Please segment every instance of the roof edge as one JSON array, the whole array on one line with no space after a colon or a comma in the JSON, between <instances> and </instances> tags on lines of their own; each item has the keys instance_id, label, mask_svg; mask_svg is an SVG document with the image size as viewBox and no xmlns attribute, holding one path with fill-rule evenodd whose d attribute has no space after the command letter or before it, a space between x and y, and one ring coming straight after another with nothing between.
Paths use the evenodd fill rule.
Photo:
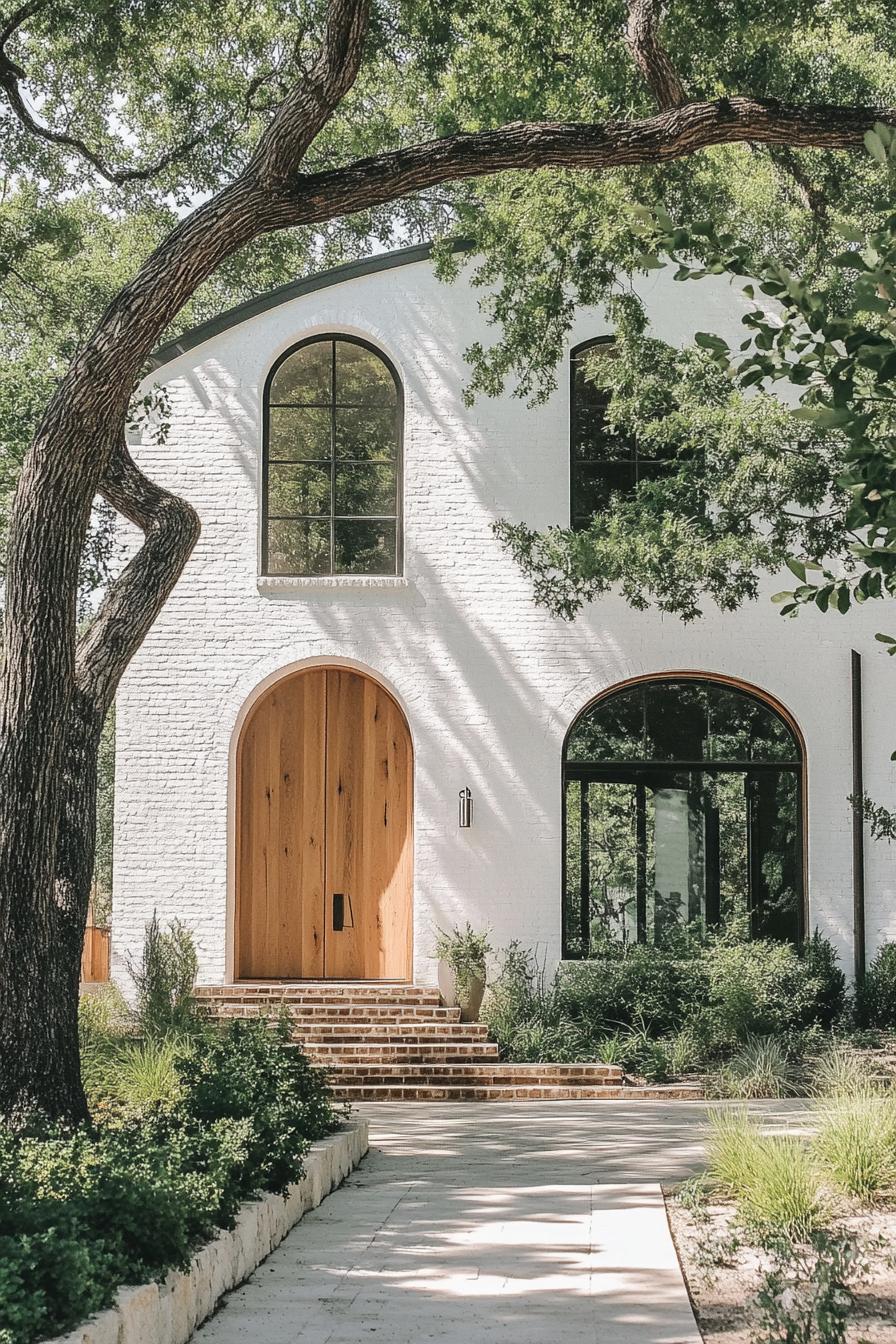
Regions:
<instances>
[{"instance_id":1,"label":"roof edge","mask_svg":"<svg viewBox=\"0 0 896 1344\"><path fill-rule=\"evenodd\" d=\"M411 246L349 262L316 274L292 281L243 302L210 319L198 324L174 340L158 347L149 357L149 371L155 371L192 349L233 327L296 298L363 276L430 259L436 244L431 242ZM453 252L470 251L475 244L466 240L458 240L449 244Z\"/></svg>"}]
</instances>

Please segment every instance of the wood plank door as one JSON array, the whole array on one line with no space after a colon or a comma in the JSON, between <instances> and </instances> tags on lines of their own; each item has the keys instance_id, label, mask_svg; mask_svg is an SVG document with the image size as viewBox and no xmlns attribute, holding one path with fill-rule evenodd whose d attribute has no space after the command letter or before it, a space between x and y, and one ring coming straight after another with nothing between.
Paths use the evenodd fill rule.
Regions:
<instances>
[{"instance_id":1,"label":"wood plank door","mask_svg":"<svg viewBox=\"0 0 896 1344\"><path fill-rule=\"evenodd\" d=\"M236 976L242 979L410 979L412 923L412 809L413 759L408 724L392 696L367 676L347 669L315 668L282 679L254 707L241 736L237 761L237 845Z\"/></svg>"},{"instance_id":2,"label":"wood plank door","mask_svg":"<svg viewBox=\"0 0 896 1344\"><path fill-rule=\"evenodd\" d=\"M327 925L324 974L330 979L411 979L412 845L412 802L413 762L409 731L403 713L388 692L369 678L348 669L329 669L327 693L327 831L326 854Z\"/></svg>"},{"instance_id":3,"label":"wood plank door","mask_svg":"<svg viewBox=\"0 0 896 1344\"><path fill-rule=\"evenodd\" d=\"M321 977L324 972L325 898L325 766L327 671L313 668L277 682L255 707L242 733L238 755L237 836L237 935L236 964L238 978L295 979Z\"/></svg>"}]
</instances>

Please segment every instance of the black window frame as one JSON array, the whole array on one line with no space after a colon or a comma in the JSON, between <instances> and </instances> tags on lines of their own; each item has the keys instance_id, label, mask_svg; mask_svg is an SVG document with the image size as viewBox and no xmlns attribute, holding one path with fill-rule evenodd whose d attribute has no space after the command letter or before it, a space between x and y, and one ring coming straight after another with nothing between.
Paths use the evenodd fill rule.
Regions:
<instances>
[{"instance_id":1,"label":"black window frame","mask_svg":"<svg viewBox=\"0 0 896 1344\"><path fill-rule=\"evenodd\" d=\"M364 338L348 333L328 331L300 339L282 352L268 371L262 394L262 446L260 516L260 575L265 578L304 579L347 578L400 578L404 573L403 481L404 439L404 393L402 381L394 364L382 349ZM270 466L281 464L281 459L270 460L271 409L290 404L271 402L270 395L275 377L285 362L299 350L312 345L326 343L332 346L330 383L331 399L328 407L322 403L322 407L330 410L331 454L329 460L330 473L329 510L326 515L272 515L269 508ZM388 371L395 388L395 514L344 515L335 513L337 459L335 449L336 412L351 406L340 406L336 398L336 347L338 343L355 345L374 355ZM330 531L329 549L330 563L327 571L315 573L271 571L269 565L269 547L270 523L278 520L328 522ZM395 565L392 571L341 570L336 568L336 522L395 522ZM324 460L302 459L307 466L319 465ZM354 459L339 459L340 465L354 465ZM371 465L360 460L357 465ZM315 403L305 403L310 409Z\"/></svg>"},{"instance_id":2,"label":"black window frame","mask_svg":"<svg viewBox=\"0 0 896 1344\"><path fill-rule=\"evenodd\" d=\"M609 688L589 700L571 721L564 738L561 763L561 936L563 960L586 960L590 957L591 929L590 900L586 906L585 884L583 879L579 908L579 926L573 938L567 918L568 890L568 844L567 785L577 779L583 789L588 782L627 783L637 788L638 822L644 809L644 791L658 777L697 771L704 775L742 773L750 790L762 775L785 774L794 776L797 807L794 855L798 900L796 916L796 946L803 945L809 921L806 853L807 837L807 775L805 742L796 723L780 704L757 688L708 673L666 673L641 677ZM796 758L791 760L660 759L639 757L625 760L576 761L568 759L571 740L582 721L599 705L632 690L684 683L719 687L740 694L773 715L788 731L795 745ZM638 943L646 942L645 900L643 862L639 852L636 917ZM749 882L752 894L754 878L758 878L757 855L748 839Z\"/></svg>"},{"instance_id":3,"label":"black window frame","mask_svg":"<svg viewBox=\"0 0 896 1344\"><path fill-rule=\"evenodd\" d=\"M604 467L606 477L612 477L613 469L628 468L632 478L619 493L625 494L633 491L644 477L641 472L642 464L661 469L670 467L675 459L641 456L637 439L630 440L631 456L618 458L596 457L583 458L577 455L578 404L577 399L577 370L584 354L603 346L611 353L616 343L614 334L605 334L584 341L571 348L569 358L569 507L570 530L577 531L587 528L596 511L577 508L577 480L579 469L590 468L595 475Z\"/></svg>"}]
</instances>

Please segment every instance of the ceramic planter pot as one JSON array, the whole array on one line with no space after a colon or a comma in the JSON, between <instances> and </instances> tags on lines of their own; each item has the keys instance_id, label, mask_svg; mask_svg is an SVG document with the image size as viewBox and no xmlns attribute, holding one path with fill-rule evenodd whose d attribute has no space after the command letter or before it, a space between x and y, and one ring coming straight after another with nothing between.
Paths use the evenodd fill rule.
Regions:
<instances>
[{"instance_id":1,"label":"ceramic planter pot","mask_svg":"<svg viewBox=\"0 0 896 1344\"><path fill-rule=\"evenodd\" d=\"M461 1007L461 1020L465 1022L474 1022L478 1020L486 985L485 970L467 977L464 988L466 992L462 995L458 992L457 977L452 967L445 961L439 961L438 966L438 986L442 1000L447 1007Z\"/></svg>"}]
</instances>

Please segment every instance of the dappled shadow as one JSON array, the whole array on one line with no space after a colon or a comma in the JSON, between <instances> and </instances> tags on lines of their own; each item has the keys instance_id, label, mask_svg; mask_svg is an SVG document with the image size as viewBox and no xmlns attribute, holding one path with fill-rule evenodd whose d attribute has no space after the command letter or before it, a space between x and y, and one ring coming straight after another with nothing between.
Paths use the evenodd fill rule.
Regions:
<instances>
[{"instance_id":1,"label":"dappled shadow","mask_svg":"<svg viewBox=\"0 0 896 1344\"><path fill-rule=\"evenodd\" d=\"M383 1337L393 1344L415 1341L464 1341L476 1334L500 1344L700 1344L667 1228L660 1183L683 1179L701 1166L707 1103L587 1102L498 1105L405 1104L369 1106L373 1152L340 1192L311 1214L203 1332L205 1339L228 1344L253 1336L272 1344L300 1337L304 1344L351 1344ZM775 1102L750 1107L771 1127L799 1124L805 1115L801 1103Z\"/></svg>"}]
</instances>

